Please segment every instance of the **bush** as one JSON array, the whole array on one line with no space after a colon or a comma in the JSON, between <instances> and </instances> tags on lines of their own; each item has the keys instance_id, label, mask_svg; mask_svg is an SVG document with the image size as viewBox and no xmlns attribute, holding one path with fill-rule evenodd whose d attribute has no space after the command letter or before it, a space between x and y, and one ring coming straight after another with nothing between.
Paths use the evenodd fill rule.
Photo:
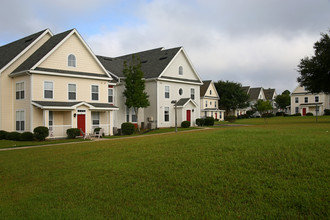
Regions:
<instances>
[{"instance_id":1,"label":"bush","mask_svg":"<svg viewBox=\"0 0 330 220\"><path fill-rule=\"evenodd\" d=\"M122 133L122 134L126 135L130 135L133 134L135 129L134 124L127 122L126 123L122 123L121 127Z\"/></svg>"},{"instance_id":2,"label":"bush","mask_svg":"<svg viewBox=\"0 0 330 220\"><path fill-rule=\"evenodd\" d=\"M9 140L20 141L21 135L21 133L17 132L9 132L7 135L7 140Z\"/></svg>"},{"instance_id":3,"label":"bush","mask_svg":"<svg viewBox=\"0 0 330 220\"><path fill-rule=\"evenodd\" d=\"M271 113L264 113L263 115L262 113L262 118L269 118L275 116Z\"/></svg>"},{"instance_id":4,"label":"bush","mask_svg":"<svg viewBox=\"0 0 330 220\"><path fill-rule=\"evenodd\" d=\"M237 117L233 115L228 115L230 116L225 117L225 121L231 122L231 123L236 121Z\"/></svg>"},{"instance_id":5,"label":"bush","mask_svg":"<svg viewBox=\"0 0 330 220\"><path fill-rule=\"evenodd\" d=\"M301 113L295 113L297 114L293 114L292 116L301 116Z\"/></svg>"},{"instance_id":6,"label":"bush","mask_svg":"<svg viewBox=\"0 0 330 220\"><path fill-rule=\"evenodd\" d=\"M181 127L184 128L189 128L191 123L189 122L191 121L182 121L181 123Z\"/></svg>"},{"instance_id":7,"label":"bush","mask_svg":"<svg viewBox=\"0 0 330 220\"><path fill-rule=\"evenodd\" d=\"M215 119L215 122L219 122L219 119Z\"/></svg>"},{"instance_id":8,"label":"bush","mask_svg":"<svg viewBox=\"0 0 330 220\"><path fill-rule=\"evenodd\" d=\"M203 118L200 118L196 119L196 124L199 126L204 126L205 123L205 119Z\"/></svg>"},{"instance_id":9,"label":"bush","mask_svg":"<svg viewBox=\"0 0 330 220\"><path fill-rule=\"evenodd\" d=\"M330 109L325 109L324 111L324 115L330 115Z\"/></svg>"},{"instance_id":10,"label":"bush","mask_svg":"<svg viewBox=\"0 0 330 220\"><path fill-rule=\"evenodd\" d=\"M33 133L31 132L23 132L21 135L20 140L23 141L33 141L34 139Z\"/></svg>"},{"instance_id":11,"label":"bush","mask_svg":"<svg viewBox=\"0 0 330 220\"><path fill-rule=\"evenodd\" d=\"M67 129L66 133L68 138L71 139L73 139L77 137L75 136L80 136L80 129L76 128L69 128L71 129Z\"/></svg>"},{"instance_id":12,"label":"bush","mask_svg":"<svg viewBox=\"0 0 330 220\"><path fill-rule=\"evenodd\" d=\"M204 121L205 126L213 126L214 124L214 118L212 117L206 117L205 119L205 123Z\"/></svg>"},{"instance_id":13,"label":"bush","mask_svg":"<svg viewBox=\"0 0 330 220\"><path fill-rule=\"evenodd\" d=\"M48 138L49 134L49 129L47 127L41 126L36 127L33 131L34 135L33 133L35 139L39 141L44 141L47 136Z\"/></svg>"},{"instance_id":14,"label":"bush","mask_svg":"<svg viewBox=\"0 0 330 220\"><path fill-rule=\"evenodd\" d=\"M308 116L313 116L313 113L311 112L309 112L305 115Z\"/></svg>"},{"instance_id":15,"label":"bush","mask_svg":"<svg viewBox=\"0 0 330 220\"><path fill-rule=\"evenodd\" d=\"M0 140L3 140L7 139L8 132L3 130L0 130Z\"/></svg>"},{"instance_id":16,"label":"bush","mask_svg":"<svg viewBox=\"0 0 330 220\"><path fill-rule=\"evenodd\" d=\"M285 114L285 112L276 112L276 116L284 116Z\"/></svg>"}]
</instances>

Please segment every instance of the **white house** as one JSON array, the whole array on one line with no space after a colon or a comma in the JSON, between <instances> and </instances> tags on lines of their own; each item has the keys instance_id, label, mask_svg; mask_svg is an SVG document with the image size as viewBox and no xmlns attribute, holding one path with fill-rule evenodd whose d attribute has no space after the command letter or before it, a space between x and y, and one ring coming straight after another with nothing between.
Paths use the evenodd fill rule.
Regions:
<instances>
[{"instance_id":1,"label":"white house","mask_svg":"<svg viewBox=\"0 0 330 220\"><path fill-rule=\"evenodd\" d=\"M317 112L318 114L319 115L323 115L325 109L330 109L330 96L329 94L321 93L314 94L306 90L305 87L297 86L293 91L290 96L291 96L291 114L294 114L299 113L303 116L304 116L309 112L313 113L315 116Z\"/></svg>"},{"instance_id":2,"label":"white house","mask_svg":"<svg viewBox=\"0 0 330 220\"><path fill-rule=\"evenodd\" d=\"M179 47L170 49L158 48L118 57L112 58L110 57L98 56L99 60L108 71L113 78L117 80L116 91L114 105L119 107L120 110L115 113L115 127L120 128L123 122L130 122L137 123L135 113L133 109L127 109L125 105L125 98L123 94L125 87L123 81L124 77L123 72L123 65L125 61L129 64L132 60L133 55L141 60L141 68L144 73L144 77L146 82L146 91L149 96L150 106L144 109L139 110L139 121L142 122L142 126L147 126L160 128L165 127L175 127L175 113L174 102L177 102L177 115L178 127L184 121L190 121L191 125L195 125L196 118L200 118L200 87L203 83L188 57L183 47Z\"/></svg>"}]
</instances>

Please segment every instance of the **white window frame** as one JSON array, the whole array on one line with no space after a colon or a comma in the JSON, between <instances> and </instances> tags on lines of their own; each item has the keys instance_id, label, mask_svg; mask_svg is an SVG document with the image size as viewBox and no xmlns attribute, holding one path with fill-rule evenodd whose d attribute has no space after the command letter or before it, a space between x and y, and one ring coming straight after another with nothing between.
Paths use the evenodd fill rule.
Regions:
<instances>
[{"instance_id":1,"label":"white window frame","mask_svg":"<svg viewBox=\"0 0 330 220\"><path fill-rule=\"evenodd\" d=\"M183 67L181 66L179 66L179 75L183 76L181 75L183 75Z\"/></svg>"},{"instance_id":2,"label":"white window frame","mask_svg":"<svg viewBox=\"0 0 330 220\"><path fill-rule=\"evenodd\" d=\"M68 83L68 87L67 85L68 91L68 100L77 100L77 85L74 83ZM73 93L73 91L70 91L69 87L70 89L70 85L74 85L75 87L75 92L74 90L75 96L75 98L74 99L70 99L70 92Z\"/></svg>"},{"instance_id":3,"label":"white window frame","mask_svg":"<svg viewBox=\"0 0 330 220\"><path fill-rule=\"evenodd\" d=\"M206 99L205 104L206 104L205 106L207 109L208 105L208 101Z\"/></svg>"},{"instance_id":4,"label":"white window frame","mask_svg":"<svg viewBox=\"0 0 330 220\"><path fill-rule=\"evenodd\" d=\"M108 103L114 103L114 88L109 88L108 86ZM111 89L112 93L112 95L109 94ZM109 100L110 97L112 97L112 101Z\"/></svg>"},{"instance_id":5,"label":"white window frame","mask_svg":"<svg viewBox=\"0 0 330 220\"><path fill-rule=\"evenodd\" d=\"M217 107L217 101L215 101L215 107Z\"/></svg>"},{"instance_id":6,"label":"white window frame","mask_svg":"<svg viewBox=\"0 0 330 220\"><path fill-rule=\"evenodd\" d=\"M299 103L299 97L295 97L295 103Z\"/></svg>"},{"instance_id":7,"label":"white window frame","mask_svg":"<svg viewBox=\"0 0 330 220\"><path fill-rule=\"evenodd\" d=\"M190 88L190 98L193 100L195 100L195 88Z\"/></svg>"},{"instance_id":8,"label":"white window frame","mask_svg":"<svg viewBox=\"0 0 330 220\"><path fill-rule=\"evenodd\" d=\"M15 121L15 130L19 132L25 131L26 124L25 121L25 111L23 110L16 110ZM19 118L17 117L19 112L20 113L22 114L18 116L20 116L23 118ZM17 122L19 122L19 126L17 126ZM23 122L23 127L21 123L21 122Z\"/></svg>"},{"instance_id":9,"label":"white window frame","mask_svg":"<svg viewBox=\"0 0 330 220\"><path fill-rule=\"evenodd\" d=\"M67 66L71 68L73 68L77 67L77 60L76 56L72 53L68 55L67 60ZM70 56L73 56L74 57L74 61L73 65L69 65L72 64L73 61L71 59L70 61Z\"/></svg>"},{"instance_id":10,"label":"white window frame","mask_svg":"<svg viewBox=\"0 0 330 220\"><path fill-rule=\"evenodd\" d=\"M308 103L309 100L308 97L304 97L304 103Z\"/></svg>"},{"instance_id":11,"label":"white window frame","mask_svg":"<svg viewBox=\"0 0 330 220\"><path fill-rule=\"evenodd\" d=\"M178 90L180 96L182 96L184 92L182 88L179 88L179 92ZM181 90L181 95L180 93Z\"/></svg>"},{"instance_id":12,"label":"white window frame","mask_svg":"<svg viewBox=\"0 0 330 220\"><path fill-rule=\"evenodd\" d=\"M18 81L20 82L16 82L15 89L15 96L16 100L24 100L25 98L25 81ZM23 90L17 90L18 83L19 84L23 84L23 86L22 86L23 88L20 88ZM19 94L17 98L17 93ZM22 91L23 93L23 98L22 95Z\"/></svg>"},{"instance_id":13,"label":"white window frame","mask_svg":"<svg viewBox=\"0 0 330 220\"><path fill-rule=\"evenodd\" d=\"M99 128L100 122L100 112L92 111L91 114L91 121L92 119L91 123L93 127L96 126L98 126ZM98 123L94 123L94 121L98 121Z\"/></svg>"},{"instance_id":14,"label":"white window frame","mask_svg":"<svg viewBox=\"0 0 330 220\"><path fill-rule=\"evenodd\" d=\"M170 97L170 86L165 86L164 89L164 95L165 99L169 99ZM166 91L166 88L168 88L168 91ZM166 97L166 94L168 94L168 97Z\"/></svg>"},{"instance_id":15,"label":"white window frame","mask_svg":"<svg viewBox=\"0 0 330 220\"><path fill-rule=\"evenodd\" d=\"M211 91L210 89L209 94L212 95L212 90Z\"/></svg>"},{"instance_id":16,"label":"white window frame","mask_svg":"<svg viewBox=\"0 0 330 220\"><path fill-rule=\"evenodd\" d=\"M91 85L91 100L94 101L99 101L99 94L100 96L99 89L99 85ZM93 99L93 86L97 86L97 99Z\"/></svg>"},{"instance_id":17,"label":"white window frame","mask_svg":"<svg viewBox=\"0 0 330 220\"><path fill-rule=\"evenodd\" d=\"M315 96L315 100L314 98L316 104L317 103L319 102L319 96Z\"/></svg>"},{"instance_id":18,"label":"white window frame","mask_svg":"<svg viewBox=\"0 0 330 220\"><path fill-rule=\"evenodd\" d=\"M170 108L168 106L164 106L164 122L168 123L169 121L170 123ZM168 116L168 120L166 120L166 116ZM168 114L165 113L168 112ZM169 111L166 111L167 110Z\"/></svg>"},{"instance_id":19,"label":"white window frame","mask_svg":"<svg viewBox=\"0 0 330 220\"><path fill-rule=\"evenodd\" d=\"M295 113L299 113L299 107L295 107Z\"/></svg>"},{"instance_id":20,"label":"white window frame","mask_svg":"<svg viewBox=\"0 0 330 220\"><path fill-rule=\"evenodd\" d=\"M43 93L44 99L54 99L54 88L55 86L53 81L46 80L45 82L44 80L43 87ZM52 83L52 97L50 98L45 97L45 90L46 92L45 88L45 84L48 83Z\"/></svg>"},{"instance_id":21,"label":"white window frame","mask_svg":"<svg viewBox=\"0 0 330 220\"><path fill-rule=\"evenodd\" d=\"M126 111L125 118L126 122L137 123L137 120L133 120L134 115L136 116L136 114L133 107L129 108L126 106L125 105L126 110L125 113ZM137 119L136 117L134 118Z\"/></svg>"}]
</instances>

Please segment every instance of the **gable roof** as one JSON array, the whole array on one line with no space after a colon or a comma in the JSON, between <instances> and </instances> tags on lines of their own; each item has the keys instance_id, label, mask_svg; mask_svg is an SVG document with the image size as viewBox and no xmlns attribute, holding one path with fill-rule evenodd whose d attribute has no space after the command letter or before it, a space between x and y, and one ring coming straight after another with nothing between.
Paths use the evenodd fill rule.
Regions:
<instances>
[{"instance_id":1,"label":"gable roof","mask_svg":"<svg viewBox=\"0 0 330 220\"><path fill-rule=\"evenodd\" d=\"M206 95L204 94L208 91L207 90L209 87L212 81L213 80L205 80L207 81L203 81L203 85L200 86L200 96L202 97Z\"/></svg>"},{"instance_id":2,"label":"gable roof","mask_svg":"<svg viewBox=\"0 0 330 220\"><path fill-rule=\"evenodd\" d=\"M249 94L250 86L245 86L241 87L242 90L247 94Z\"/></svg>"},{"instance_id":3,"label":"gable roof","mask_svg":"<svg viewBox=\"0 0 330 220\"><path fill-rule=\"evenodd\" d=\"M36 33L25 37L0 47L0 71L23 52L26 49L36 41L40 36L49 31L50 30L46 29L44 30Z\"/></svg>"},{"instance_id":4,"label":"gable roof","mask_svg":"<svg viewBox=\"0 0 330 220\"><path fill-rule=\"evenodd\" d=\"M252 101L250 100L255 100L259 99L259 94L261 93L262 87L257 87L259 88L250 88L248 95L249 93L249 100Z\"/></svg>"},{"instance_id":5,"label":"gable roof","mask_svg":"<svg viewBox=\"0 0 330 220\"><path fill-rule=\"evenodd\" d=\"M73 31L71 30L55 35L52 37L47 41L34 53L18 67L12 73L26 71L31 69L35 65L45 56L53 49L67 36Z\"/></svg>"},{"instance_id":6,"label":"gable roof","mask_svg":"<svg viewBox=\"0 0 330 220\"><path fill-rule=\"evenodd\" d=\"M160 76L164 69L165 69L182 47L178 47L170 49L158 48L140 52L130 54L113 58L110 57L98 56L97 57L105 68L111 73L118 77L123 78L124 77L123 72L124 66L124 62L130 63L132 61L133 55L137 58L139 58L141 63L141 69L144 73L144 78L148 79L149 78L156 78Z\"/></svg>"},{"instance_id":7,"label":"gable roof","mask_svg":"<svg viewBox=\"0 0 330 220\"><path fill-rule=\"evenodd\" d=\"M181 108L185 106L188 102L192 102L194 106L195 105L197 108L197 105L195 101L194 101L190 98L181 98L178 102L177 100L176 106L179 108Z\"/></svg>"},{"instance_id":8,"label":"gable roof","mask_svg":"<svg viewBox=\"0 0 330 220\"><path fill-rule=\"evenodd\" d=\"M267 89L264 89L264 93L267 100L272 100L274 96L275 92L275 89L269 89L271 88Z\"/></svg>"}]
</instances>

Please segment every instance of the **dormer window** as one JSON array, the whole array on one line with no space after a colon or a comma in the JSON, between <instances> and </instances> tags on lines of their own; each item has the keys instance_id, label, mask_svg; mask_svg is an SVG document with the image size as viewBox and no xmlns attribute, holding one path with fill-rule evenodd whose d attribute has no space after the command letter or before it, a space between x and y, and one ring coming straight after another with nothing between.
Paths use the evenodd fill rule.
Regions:
<instances>
[{"instance_id":1,"label":"dormer window","mask_svg":"<svg viewBox=\"0 0 330 220\"><path fill-rule=\"evenodd\" d=\"M179 66L179 75L183 75L183 67L181 66Z\"/></svg>"},{"instance_id":2,"label":"dormer window","mask_svg":"<svg viewBox=\"0 0 330 220\"><path fill-rule=\"evenodd\" d=\"M76 67L76 59L75 55L71 54L68 56L68 66L71 67Z\"/></svg>"}]
</instances>

